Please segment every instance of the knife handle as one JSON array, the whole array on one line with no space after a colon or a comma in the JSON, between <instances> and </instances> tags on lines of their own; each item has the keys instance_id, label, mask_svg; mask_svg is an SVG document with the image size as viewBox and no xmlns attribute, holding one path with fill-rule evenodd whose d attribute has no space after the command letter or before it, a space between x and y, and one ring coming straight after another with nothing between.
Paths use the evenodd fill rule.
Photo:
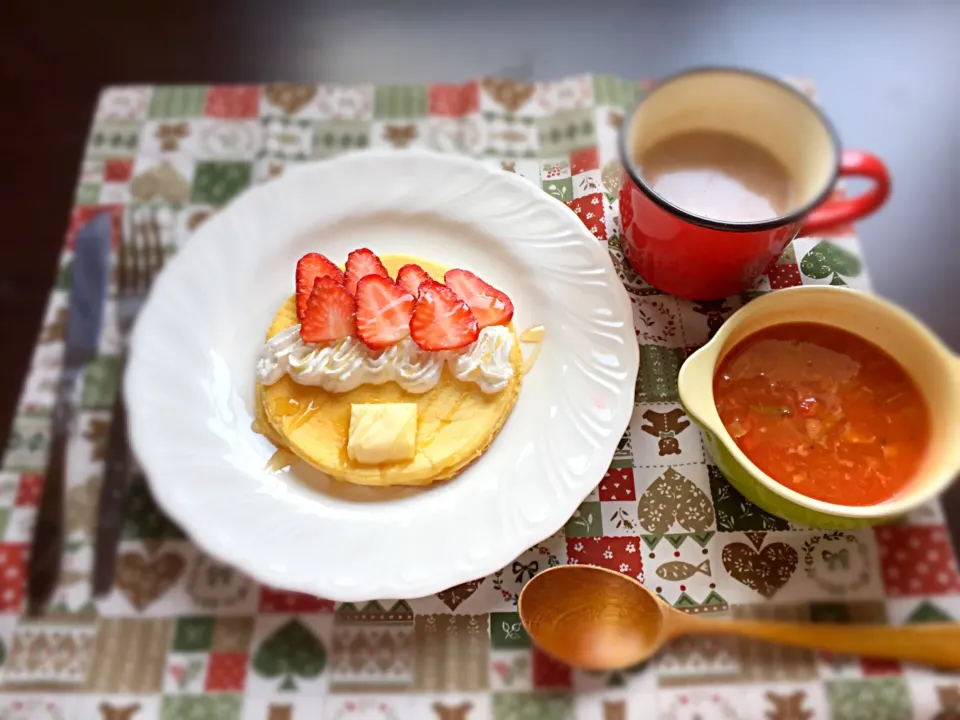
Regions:
<instances>
[{"instance_id":1,"label":"knife handle","mask_svg":"<svg viewBox=\"0 0 960 720\"><path fill-rule=\"evenodd\" d=\"M69 436L69 425L55 411L53 440L38 513L34 527L28 570L28 616L35 617L40 615L52 596L59 579L64 541L64 509L66 450Z\"/></svg>"},{"instance_id":2,"label":"knife handle","mask_svg":"<svg viewBox=\"0 0 960 720\"><path fill-rule=\"evenodd\" d=\"M107 447L104 474L100 489L93 575L93 593L96 598L109 592L113 585L115 573L117 548L122 524L122 513L126 487L131 471L131 453L129 447L123 387L123 373L121 367L120 382L114 401Z\"/></svg>"}]
</instances>

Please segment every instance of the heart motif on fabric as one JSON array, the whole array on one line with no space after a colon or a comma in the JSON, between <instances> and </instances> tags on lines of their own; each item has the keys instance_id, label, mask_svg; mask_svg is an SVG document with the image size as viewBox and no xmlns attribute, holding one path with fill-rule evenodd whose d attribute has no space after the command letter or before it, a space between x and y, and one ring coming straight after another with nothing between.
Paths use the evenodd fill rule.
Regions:
<instances>
[{"instance_id":1,"label":"heart motif on fabric","mask_svg":"<svg viewBox=\"0 0 960 720\"><path fill-rule=\"evenodd\" d=\"M166 161L145 171L131 181L129 189L132 198L137 202L146 203L153 201L164 201L170 204L176 205L185 203L189 199L191 184L171 163Z\"/></svg>"},{"instance_id":2,"label":"heart motif on fabric","mask_svg":"<svg viewBox=\"0 0 960 720\"><path fill-rule=\"evenodd\" d=\"M765 532L749 532L745 531L744 535L749 541L755 549L759 550L768 534Z\"/></svg>"},{"instance_id":3,"label":"heart motif on fabric","mask_svg":"<svg viewBox=\"0 0 960 720\"><path fill-rule=\"evenodd\" d=\"M842 285L847 284L838 276L855 277L862 273L862 263L858 257L842 247L831 242L821 241L805 255L800 263L800 270L809 277L816 279L824 279L833 276L831 285Z\"/></svg>"},{"instance_id":4,"label":"heart motif on fabric","mask_svg":"<svg viewBox=\"0 0 960 720\"><path fill-rule=\"evenodd\" d=\"M138 611L142 611L157 600L173 586L182 574L186 563L182 556L170 551L150 560L140 554L131 552L120 555L116 577L116 586Z\"/></svg>"},{"instance_id":5,"label":"heart motif on fabric","mask_svg":"<svg viewBox=\"0 0 960 720\"><path fill-rule=\"evenodd\" d=\"M473 595L482 583L484 582L485 578L480 578L453 587L436 594L437 597L452 611Z\"/></svg>"},{"instance_id":6,"label":"heart motif on fabric","mask_svg":"<svg viewBox=\"0 0 960 720\"><path fill-rule=\"evenodd\" d=\"M533 94L535 89L533 84L512 80L496 78L486 78L481 81L481 85L491 98L510 112L515 112L527 102Z\"/></svg>"},{"instance_id":7,"label":"heart motif on fabric","mask_svg":"<svg viewBox=\"0 0 960 720\"><path fill-rule=\"evenodd\" d=\"M638 506L638 515L641 526L650 534L659 535L667 534L676 522L687 532L703 532L712 528L715 516L713 505L707 495L688 479L670 467L641 496Z\"/></svg>"},{"instance_id":8,"label":"heart motif on fabric","mask_svg":"<svg viewBox=\"0 0 960 720\"><path fill-rule=\"evenodd\" d=\"M798 553L792 546L781 542L774 542L758 552L744 543L732 543L724 548L722 554L722 565L734 579L759 593L769 599L790 580L798 564Z\"/></svg>"},{"instance_id":9,"label":"heart motif on fabric","mask_svg":"<svg viewBox=\"0 0 960 720\"><path fill-rule=\"evenodd\" d=\"M294 115L306 106L317 94L317 86L293 84L273 84L265 87L264 92L265 97L273 104L281 108L289 115Z\"/></svg>"}]
</instances>

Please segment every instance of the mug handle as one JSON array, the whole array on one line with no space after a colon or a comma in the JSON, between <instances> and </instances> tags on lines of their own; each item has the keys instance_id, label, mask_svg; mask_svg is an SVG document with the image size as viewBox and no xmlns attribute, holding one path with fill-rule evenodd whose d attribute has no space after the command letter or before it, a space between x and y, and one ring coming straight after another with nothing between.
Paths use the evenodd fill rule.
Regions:
<instances>
[{"instance_id":1,"label":"mug handle","mask_svg":"<svg viewBox=\"0 0 960 720\"><path fill-rule=\"evenodd\" d=\"M890 178L888 170L882 161L874 155L865 152L853 150L844 150L841 154L838 172L838 176L856 176L869 178L874 181L874 187L855 197L827 201L812 211L803 222L798 235L802 236L818 233L855 220L865 216L879 208L886 200L890 192Z\"/></svg>"}]
</instances>

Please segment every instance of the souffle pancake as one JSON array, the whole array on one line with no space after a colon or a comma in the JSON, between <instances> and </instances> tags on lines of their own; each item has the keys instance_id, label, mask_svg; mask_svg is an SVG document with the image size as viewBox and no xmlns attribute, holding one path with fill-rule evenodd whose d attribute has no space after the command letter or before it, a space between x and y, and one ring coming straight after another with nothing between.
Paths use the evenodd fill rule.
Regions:
<instances>
[{"instance_id":1,"label":"souffle pancake","mask_svg":"<svg viewBox=\"0 0 960 720\"><path fill-rule=\"evenodd\" d=\"M351 252L343 269L316 252L303 257L296 268L296 293L281 306L268 330L258 363L256 397L258 427L270 441L339 481L376 486L400 485L423 486L452 478L483 454L502 428L519 395L524 363L512 321L513 307L508 297L467 270L446 270L430 261L393 254L379 258L366 248Z\"/></svg>"}]
</instances>

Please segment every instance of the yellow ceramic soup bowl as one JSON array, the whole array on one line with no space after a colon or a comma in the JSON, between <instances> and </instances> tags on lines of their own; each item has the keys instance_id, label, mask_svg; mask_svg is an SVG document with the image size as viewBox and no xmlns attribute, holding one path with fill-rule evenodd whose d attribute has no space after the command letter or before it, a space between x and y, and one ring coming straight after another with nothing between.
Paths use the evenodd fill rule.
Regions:
<instances>
[{"instance_id":1,"label":"yellow ceramic soup bowl","mask_svg":"<svg viewBox=\"0 0 960 720\"><path fill-rule=\"evenodd\" d=\"M679 397L688 415L703 428L707 446L721 472L744 497L771 513L798 524L831 529L846 529L889 521L933 499L948 486L960 470L960 359L917 319L894 304L862 292L837 287L807 286L774 291L751 302L730 317L714 337L685 362L679 373ZM866 506L846 506L812 499L778 483L760 469L742 452L721 422L713 397L714 372L725 355L746 337L770 325L796 322L820 323L852 332L880 347L901 364L916 383L931 414L931 435L928 453L912 482L895 497L878 504Z\"/></svg>"}]
</instances>

